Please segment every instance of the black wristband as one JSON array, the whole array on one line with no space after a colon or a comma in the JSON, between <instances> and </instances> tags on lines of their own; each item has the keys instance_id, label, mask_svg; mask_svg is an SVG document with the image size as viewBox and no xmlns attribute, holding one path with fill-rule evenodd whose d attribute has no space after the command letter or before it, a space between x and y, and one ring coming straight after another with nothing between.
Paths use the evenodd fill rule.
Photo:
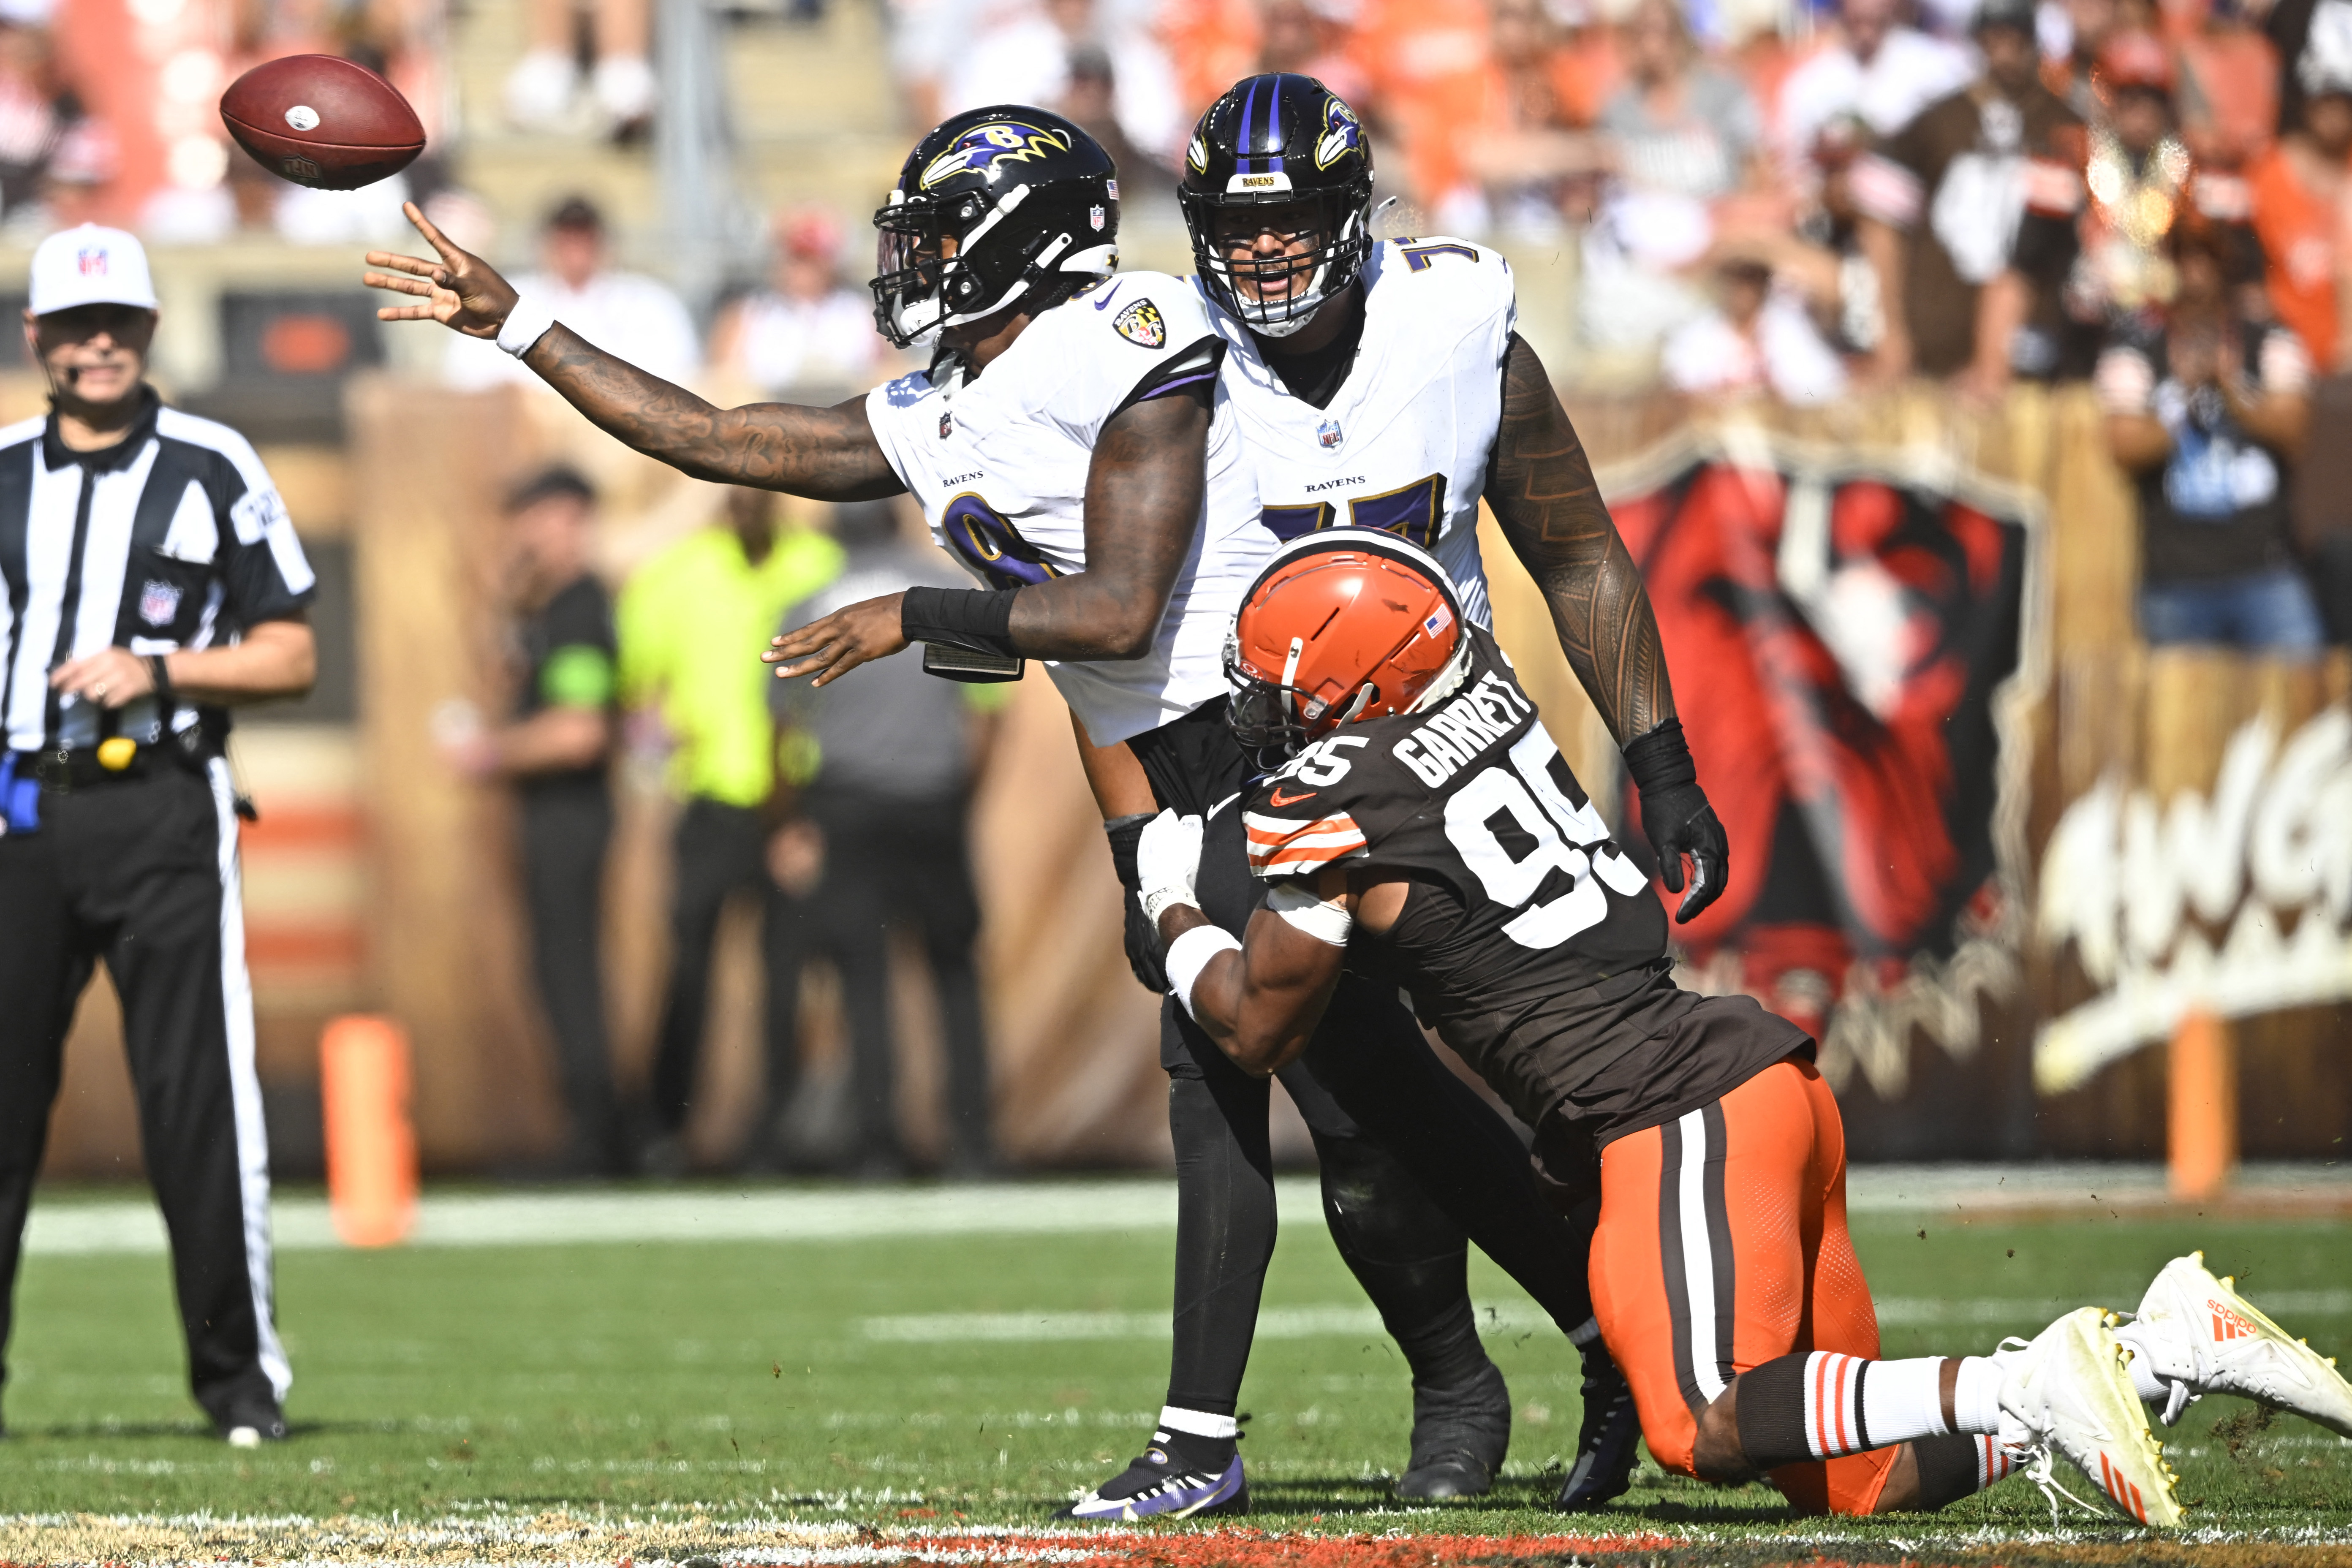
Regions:
<instances>
[{"instance_id":1,"label":"black wristband","mask_svg":"<svg viewBox=\"0 0 2352 1568\"><path fill-rule=\"evenodd\" d=\"M165 655L155 654L144 656L150 673L154 695L161 702L169 702L176 694L169 675Z\"/></svg>"},{"instance_id":2,"label":"black wristband","mask_svg":"<svg viewBox=\"0 0 2352 1568\"><path fill-rule=\"evenodd\" d=\"M971 590L917 586L905 590L902 596L902 633L908 640L962 647L1013 658L1020 657L1010 637L1009 622L1017 589Z\"/></svg>"},{"instance_id":3,"label":"black wristband","mask_svg":"<svg viewBox=\"0 0 2352 1568\"><path fill-rule=\"evenodd\" d=\"M1622 753L1627 772L1643 795L1696 783L1696 767L1678 719L1669 719L1624 746Z\"/></svg>"}]
</instances>

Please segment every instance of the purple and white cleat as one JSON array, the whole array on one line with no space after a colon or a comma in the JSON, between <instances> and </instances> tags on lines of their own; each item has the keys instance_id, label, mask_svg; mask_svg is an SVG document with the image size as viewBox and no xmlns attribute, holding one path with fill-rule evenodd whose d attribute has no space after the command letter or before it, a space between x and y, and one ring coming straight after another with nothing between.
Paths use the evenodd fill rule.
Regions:
<instances>
[{"instance_id":1,"label":"purple and white cleat","mask_svg":"<svg viewBox=\"0 0 2352 1568\"><path fill-rule=\"evenodd\" d=\"M1245 1513L1248 1510L1248 1494L1242 1459L1237 1453L1222 1471L1183 1468L1167 1451L1165 1436L1155 1433L1152 1446L1117 1478L1076 1500L1064 1517L1085 1521L1125 1522L1157 1517L1185 1519L1206 1513Z\"/></svg>"}]
</instances>

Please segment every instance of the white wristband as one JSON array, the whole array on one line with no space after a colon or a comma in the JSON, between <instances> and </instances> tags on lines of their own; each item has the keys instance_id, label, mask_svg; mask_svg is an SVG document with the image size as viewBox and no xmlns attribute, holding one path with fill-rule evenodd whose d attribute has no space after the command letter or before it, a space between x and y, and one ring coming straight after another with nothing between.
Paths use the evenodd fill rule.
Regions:
<instances>
[{"instance_id":1,"label":"white wristband","mask_svg":"<svg viewBox=\"0 0 2352 1568\"><path fill-rule=\"evenodd\" d=\"M526 295L520 296L502 325L496 341L499 348L520 360L557 322L552 310L538 300Z\"/></svg>"},{"instance_id":2,"label":"white wristband","mask_svg":"<svg viewBox=\"0 0 2352 1568\"><path fill-rule=\"evenodd\" d=\"M1342 904L1323 900L1309 888L1293 881L1277 884L1267 895L1266 908L1286 922L1312 938L1336 947L1345 947L1349 942L1354 917Z\"/></svg>"},{"instance_id":3,"label":"white wristband","mask_svg":"<svg viewBox=\"0 0 2352 1568\"><path fill-rule=\"evenodd\" d=\"M1198 1018L1192 1008L1192 993L1202 971L1217 954L1226 952L1241 952L1243 945L1228 932L1212 923L1188 929L1169 944L1163 963L1171 984L1171 991L1189 1015Z\"/></svg>"}]
</instances>

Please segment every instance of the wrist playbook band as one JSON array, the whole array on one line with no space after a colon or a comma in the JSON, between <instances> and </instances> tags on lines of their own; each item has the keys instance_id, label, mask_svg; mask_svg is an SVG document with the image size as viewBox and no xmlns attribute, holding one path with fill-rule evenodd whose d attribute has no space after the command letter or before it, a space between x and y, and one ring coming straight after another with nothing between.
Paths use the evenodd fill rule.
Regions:
<instances>
[{"instance_id":1,"label":"wrist playbook band","mask_svg":"<svg viewBox=\"0 0 2352 1568\"><path fill-rule=\"evenodd\" d=\"M1341 904L1324 900L1310 889L1296 881L1279 883L1267 894L1266 908L1286 922L1307 935L1332 946L1345 947L1349 940L1354 916Z\"/></svg>"},{"instance_id":2,"label":"wrist playbook band","mask_svg":"<svg viewBox=\"0 0 2352 1568\"><path fill-rule=\"evenodd\" d=\"M1171 990L1188 1014L1197 1018L1192 1001L1192 991L1208 963L1222 952L1241 952L1243 945L1221 927L1202 924L1183 932L1169 944L1163 962Z\"/></svg>"},{"instance_id":3,"label":"wrist playbook band","mask_svg":"<svg viewBox=\"0 0 2352 1568\"><path fill-rule=\"evenodd\" d=\"M557 322L552 309L528 295L519 297L501 327L496 341L499 348L520 360Z\"/></svg>"},{"instance_id":4,"label":"wrist playbook band","mask_svg":"<svg viewBox=\"0 0 2352 1568\"><path fill-rule=\"evenodd\" d=\"M907 589L902 595L902 634L910 641L940 644L1013 658L1018 656L1009 633L1009 621L1017 589L982 590L919 586Z\"/></svg>"}]
</instances>

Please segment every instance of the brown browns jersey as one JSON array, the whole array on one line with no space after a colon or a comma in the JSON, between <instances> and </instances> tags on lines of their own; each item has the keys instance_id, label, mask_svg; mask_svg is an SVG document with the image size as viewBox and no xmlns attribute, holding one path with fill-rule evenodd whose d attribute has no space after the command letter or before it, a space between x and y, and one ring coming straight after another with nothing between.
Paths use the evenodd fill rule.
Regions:
<instances>
[{"instance_id":1,"label":"brown browns jersey","mask_svg":"<svg viewBox=\"0 0 2352 1568\"><path fill-rule=\"evenodd\" d=\"M1600 1139L1649 1125L1717 1096L1806 1043L1801 1031L1768 1016L1751 1045L1726 1052L1719 1031L1684 1027L1698 999L1668 979L1666 914L1642 870L1622 852L1548 735L1489 633L1465 626L1473 648L1456 693L1427 711L1349 725L1309 745L1279 773L1253 785L1242 822L1253 870L1269 881L1311 874L1336 864L1411 882L1402 915L1387 933L1352 942L1349 963L1409 990L1419 1013L1532 1127L1555 1111L1592 1125Z\"/></svg>"}]
</instances>

